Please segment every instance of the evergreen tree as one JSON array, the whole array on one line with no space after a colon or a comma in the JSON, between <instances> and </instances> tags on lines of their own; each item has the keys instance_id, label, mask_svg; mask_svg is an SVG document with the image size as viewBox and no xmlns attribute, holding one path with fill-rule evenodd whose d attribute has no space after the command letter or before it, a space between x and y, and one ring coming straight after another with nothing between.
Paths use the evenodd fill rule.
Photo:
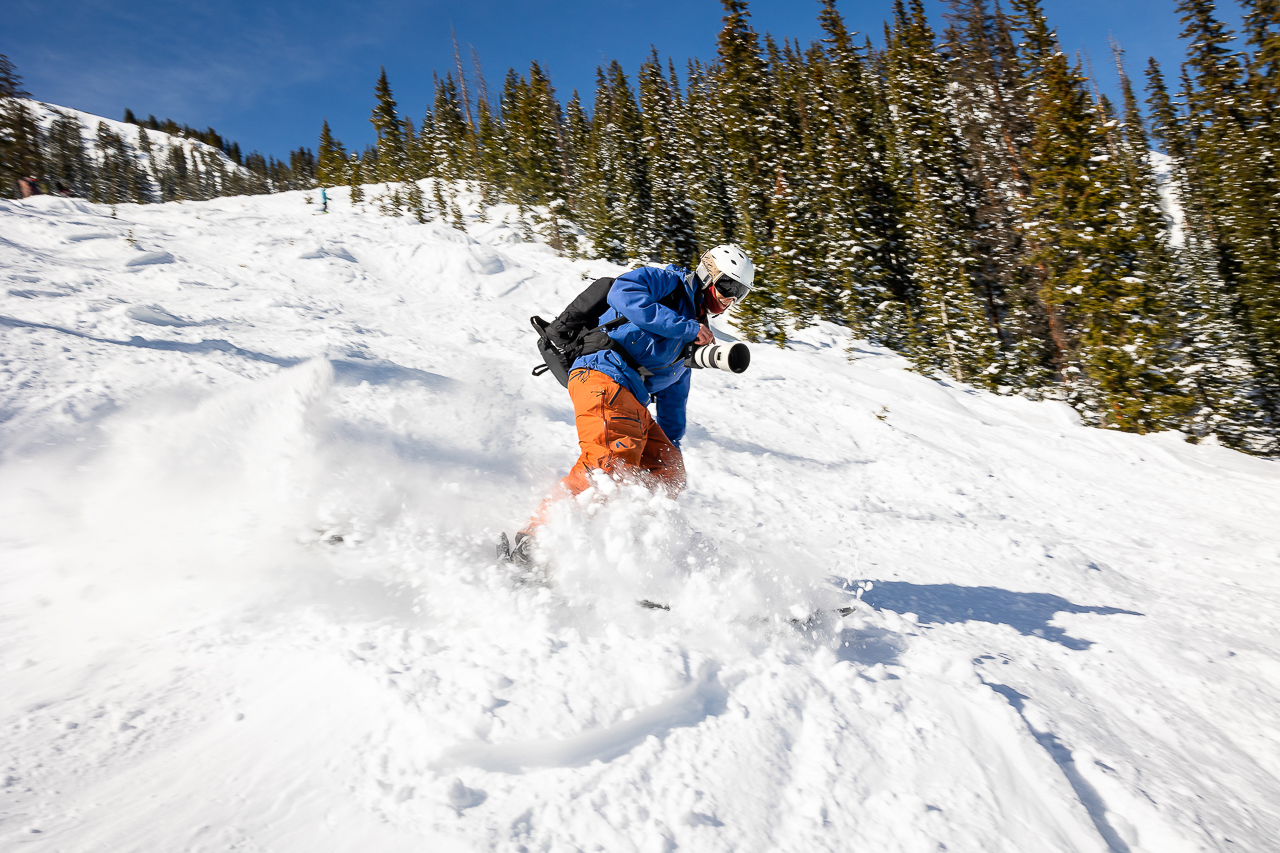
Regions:
<instances>
[{"instance_id":1,"label":"evergreen tree","mask_svg":"<svg viewBox=\"0 0 1280 853\"><path fill-rule=\"evenodd\" d=\"M55 184L60 184L75 196L86 196L90 193L92 167L88 159L83 134L83 127L77 118L60 112L51 124L47 135L46 166L48 179ZM145 130L140 130L141 138L145 139Z\"/></svg>"},{"instance_id":2,"label":"evergreen tree","mask_svg":"<svg viewBox=\"0 0 1280 853\"><path fill-rule=\"evenodd\" d=\"M0 179L3 183L6 196L12 198L18 196L17 179L23 177L39 178L43 174L44 166L42 150L44 145L44 136L33 112L22 100L14 98L0 103Z\"/></svg>"},{"instance_id":3,"label":"evergreen tree","mask_svg":"<svg viewBox=\"0 0 1280 853\"><path fill-rule=\"evenodd\" d=\"M435 166L430 173L456 182L472 174L471 154L474 147L470 126L465 119L463 106L457 86L451 74L447 73L443 80L437 79L433 112L434 126L433 142Z\"/></svg>"},{"instance_id":4,"label":"evergreen tree","mask_svg":"<svg viewBox=\"0 0 1280 853\"><path fill-rule=\"evenodd\" d=\"M528 206L548 203L556 199L564 199L567 194L561 139L562 114L550 80L535 61L530 68L530 78L526 81L512 70L508 75L502 97L502 121L504 128L508 191L513 201Z\"/></svg>"},{"instance_id":5,"label":"evergreen tree","mask_svg":"<svg viewBox=\"0 0 1280 853\"><path fill-rule=\"evenodd\" d=\"M1184 0L1178 4L1189 45L1183 90L1188 115L1181 127L1180 175L1189 204L1186 227L1188 256L1195 260L1211 256L1215 269L1211 275L1197 269L1200 278L1219 281L1222 294L1259 385L1258 401L1273 424L1280 420L1280 279L1277 239L1280 233L1272 108L1275 101L1275 7L1271 2L1246 3L1246 34L1256 53L1244 59L1230 48L1235 36L1215 18L1213 4L1202 0Z\"/></svg>"},{"instance_id":6,"label":"evergreen tree","mask_svg":"<svg viewBox=\"0 0 1280 853\"><path fill-rule=\"evenodd\" d=\"M1173 321L1167 297L1173 270L1165 245L1164 224L1155 206L1140 125L1119 129L1106 104L1092 105L1081 73L1060 50L1051 52L1036 78L1035 133L1027 162L1033 189L1028 203L1026 233L1034 250L1030 258L1043 272L1042 297L1050 309L1051 335L1057 349L1059 369L1070 400L1091 422L1140 432L1178 426L1190 401L1175 385L1177 376L1171 373ZM1030 17L1029 32L1046 31L1037 2L1022 0L1019 10ZM1131 102L1127 108L1132 120L1137 108Z\"/></svg>"},{"instance_id":7,"label":"evergreen tree","mask_svg":"<svg viewBox=\"0 0 1280 853\"><path fill-rule=\"evenodd\" d=\"M29 96L22 86L22 79L12 62L4 55L0 53L0 197L9 198L18 197L17 178L31 176L38 172L40 166L38 129L29 111L20 100Z\"/></svg>"},{"instance_id":8,"label":"evergreen tree","mask_svg":"<svg viewBox=\"0 0 1280 853\"><path fill-rule=\"evenodd\" d=\"M575 89L565 109L564 136L565 143L563 155L569 179L567 187L567 203L570 211L577 211L581 209L584 187L590 180L592 148L591 125L590 120L582 106L579 94Z\"/></svg>"},{"instance_id":9,"label":"evergreen tree","mask_svg":"<svg viewBox=\"0 0 1280 853\"><path fill-rule=\"evenodd\" d=\"M651 223L652 193L649 175L649 164L645 150L643 121L633 92L620 64L614 60L600 79L593 120L596 160L594 167L601 181L607 185L606 194L610 220L616 224L622 244L622 257L656 260L655 237L648 227Z\"/></svg>"},{"instance_id":10,"label":"evergreen tree","mask_svg":"<svg viewBox=\"0 0 1280 853\"><path fill-rule=\"evenodd\" d=\"M482 98L477 104L476 156L475 174L481 183L482 205L494 205L509 188L509 176L507 162L508 148L506 130L492 111L487 99Z\"/></svg>"},{"instance_id":11,"label":"evergreen tree","mask_svg":"<svg viewBox=\"0 0 1280 853\"><path fill-rule=\"evenodd\" d=\"M831 276L826 267L826 237L822 223L825 207L822 182L824 170L818 160L819 141L814 132L815 96L811 71L820 67L820 49L815 47L807 58L795 44L780 50L771 37L765 38L772 89L767 151L773 174L773 190L769 198L769 219L773 224L772 249L767 272L775 290L782 297L785 310L800 328L817 318L838 316L836 306L840 301L838 290L832 287Z\"/></svg>"},{"instance_id":12,"label":"evergreen tree","mask_svg":"<svg viewBox=\"0 0 1280 853\"><path fill-rule=\"evenodd\" d=\"M700 254L717 245L735 241L737 237L737 215L731 198L725 164L731 155L725 138L715 114L716 79L696 60L689 63L688 83L683 102L677 100L676 121L677 132L672 144L687 180L687 190L694 207L695 238ZM739 313L744 309L740 307L734 313ZM674 77L673 68L668 75Z\"/></svg>"},{"instance_id":13,"label":"evergreen tree","mask_svg":"<svg viewBox=\"0 0 1280 853\"><path fill-rule=\"evenodd\" d=\"M310 189L317 187L317 173L318 165L316 156L309 148L301 147L291 152L288 165L281 164L284 182L289 190ZM218 168L223 168L221 159Z\"/></svg>"},{"instance_id":14,"label":"evergreen tree","mask_svg":"<svg viewBox=\"0 0 1280 853\"><path fill-rule=\"evenodd\" d=\"M414 217L417 222L424 223L428 220L425 205L425 197L420 182L416 180L408 183L404 197L406 210L408 214Z\"/></svg>"},{"instance_id":15,"label":"evergreen tree","mask_svg":"<svg viewBox=\"0 0 1280 853\"><path fill-rule=\"evenodd\" d=\"M392 182L404 180L408 169L406 145L396 103L391 90L384 67L375 86L376 103L370 118L377 135L377 147L376 168L371 177L380 182Z\"/></svg>"},{"instance_id":16,"label":"evergreen tree","mask_svg":"<svg viewBox=\"0 0 1280 853\"><path fill-rule=\"evenodd\" d=\"M638 84L641 122L642 155L648 168L650 202L648 219L643 228L650 235L650 252L654 258L692 268L698 255L693 202L687 189L689 185L679 147L673 144L678 134L679 91L676 81L665 76L656 49L652 49L649 57L641 67Z\"/></svg>"},{"instance_id":17,"label":"evergreen tree","mask_svg":"<svg viewBox=\"0 0 1280 853\"><path fill-rule=\"evenodd\" d=\"M956 120L966 147L967 177L975 192L974 249L976 279L985 309L998 337L1004 366L1001 376L1003 384L1035 394L1057 382L1047 308L1042 299L1042 271L1027 261L1028 248L1023 235L1021 212L1031 188L1024 155L1032 142L1032 98L1040 66L1020 60L1009 20L998 5L993 8L984 0L952 0L951 24L946 36ZM1044 19L1034 16L1029 41L1035 45Z\"/></svg>"},{"instance_id":18,"label":"evergreen tree","mask_svg":"<svg viewBox=\"0 0 1280 853\"><path fill-rule=\"evenodd\" d=\"M823 194L826 258L830 289L822 315L847 324L858 334L883 344L904 345L906 330L893 328L889 318L902 315L881 306L904 305L910 284L905 266L901 203L892 179L887 110L884 94L876 84L863 51L857 48L832 0L825 0L819 20L826 35L825 57L813 63L811 88L814 153L813 177Z\"/></svg>"},{"instance_id":19,"label":"evergreen tree","mask_svg":"<svg viewBox=\"0 0 1280 853\"><path fill-rule=\"evenodd\" d=\"M92 200L99 203L118 204L128 200L128 187L123 153L120 147L120 137L110 130L104 122L99 122L95 139L95 145L98 161L97 177L91 195Z\"/></svg>"},{"instance_id":20,"label":"evergreen tree","mask_svg":"<svg viewBox=\"0 0 1280 853\"><path fill-rule=\"evenodd\" d=\"M342 143L333 136L326 118L323 123L318 147L317 180L321 187L334 187L347 183L347 171L349 167L348 155Z\"/></svg>"},{"instance_id":21,"label":"evergreen tree","mask_svg":"<svg viewBox=\"0 0 1280 853\"><path fill-rule=\"evenodd\" d=\"M1151 59L1147 71L1150 113L1153 119L1153 134L1164 146L1171 160L1170 184L1182 214L1179 274L1170 293L1180 337L1176 367L1179 387L1193 396L1194 404L1187 414L1184 428L1195 437L1217 436L1225 445L1255 453L1280 453L1275 418L1255 367L1247 358L1248 345L1235 319L1235 300L1220 277L1217 249L1194 177L1189 174L1188 145L1185 129L1175 109L1156 61Z\"/></svg>"},{"instance_id":22,"label":"evergreen tree","mask_svg":"<svg viewBox=\"0 0 1280 853\"><path fill-rule=\"evenodd\" d=\"M950 120L952 106L947 95L947 68L937 49L920 0L912 0L909 10L897 0L887 54L890 105L893 119L896 154L901 164L901 193L907 203L905 221L911 270L909 352L919 367L943 370L955 378L980 384L995 384L1000 366L993 324L976 292L972 251L974 199L960 140Z\"/></svg>"},{"instance_id":23,"label":"evergreen tree","mask_svg":"<svg viewBox=\"0 0 1280 853\"><path fill-rule=\"evenodd\" d=\"M736 309L737 320L750 340L765 338L785 342L785 294L769 276L774 221L770 218L770 198L776 188L775 175L771 173L767 138L771 117L769 70L752 26L746 0L720 0L725 11L724 24L718 36L718 65L708 101L704 105L704 115L723 135L727 155L723 161L727 192L735 217L734 237L756 262L756 283L751 297Z\"/></svg>"},{"instance_id":24,"label":"evergreen tree","mask_svg":"<svg viewBox=\"0 0 1280 853\"><path fill-rule=\"evenodd\" d=\"M614 62L607 75L604 69L597 69L597 84L586 157L586 168L578 183L577 210L583 226L597 253L615 263L623 263L646 252L650 242L646 227L650 203L647 165L642 146L642 120L621 66Z\"/></svg>"},{"instance_id":25,"label":"evergreen tree","mask_svg":"<svg viewBox=\"0 0 1280 853\"><path fill-rule=\"evenodd\" d=\"M17 72L16 67L6 55L0 54L0 99L25 98L31 96L23 88L21 75Z\"/></svg>"},{"instance_id":26,"label":"evergreen tree","mask_svg":"<svg viewBox=\"0 0 1280 853\"><path fill-rule=\"evenodd\" d=\"M352 206L364 202L364 167L360 155L353 153L348 158L347 176Z\"/></svg>"}]
</instances>

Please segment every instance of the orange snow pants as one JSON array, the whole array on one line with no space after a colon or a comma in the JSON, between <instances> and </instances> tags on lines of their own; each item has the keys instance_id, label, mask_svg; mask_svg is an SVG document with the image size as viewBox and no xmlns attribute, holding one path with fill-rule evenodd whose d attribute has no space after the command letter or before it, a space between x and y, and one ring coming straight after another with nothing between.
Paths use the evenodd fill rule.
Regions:
<instances>
[{"instance_id":1,"label":"orange snow pants","mask_svg":"<svg viewBox=\"0 0 1280 853\"><path fill-rule=\"evenodd\" d=\"M660 487L674 498L684 489L685 469L680 451L667 437L646 408L627 390L602 372L580 368L571 373L568 388L573 404L581 454L573 468L561 481L556 493L547 498L524 529L527 534L542 524L551 505L562 498L579 494L590 487L589 471L598 470L616 478L633 477L653 487Z\"/></svg>"}]
</instances>

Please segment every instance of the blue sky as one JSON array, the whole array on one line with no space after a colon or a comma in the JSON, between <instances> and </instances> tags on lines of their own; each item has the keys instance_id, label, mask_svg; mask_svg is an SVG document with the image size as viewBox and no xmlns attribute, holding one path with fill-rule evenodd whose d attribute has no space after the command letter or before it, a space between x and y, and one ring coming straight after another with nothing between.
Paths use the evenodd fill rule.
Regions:
<instances>
[{"instance_id":1,"label":"blue sky","mask_svg":"<svg viewBox=\"0 0 1280 853\"><path fill-rule=\"evenodd\" d=\"M453 65L452 26L468 63L471 46L478 52L490 89L497 90L509 66L524 72L533 59L547 69L563 100L577 87L589 100L597 66L617 58L632 77L652 45L682 68L688 57L712 58L723 9L716 0L335 0L205 0L4 0L6 22L0 48L17 66L30 93L43 100L118 119L126 108L202 127L210 125L245 148L280 157L301 144L314 148L323 117L349 147L371 141L372 88L383 64L403 112L419 120L431 97L432 69L442 73ZM1105 91L1114 90L1108 38L1114 36L1128 53L1131 72L1139 80L1149 54L1174 74L1183 54L1174 0L1044 0L1044 6L1066 49L1088 52ZM752 0L751 9L756 30L807 42L820 37L817 0ZM867 33L879 44L892 0L844 0L839 6L850 28ZM942 3L927 0L936 28L942 29ZM1236 7L1228 0L1221 11L1235 23Z\"/></svg>"}]
</instances>

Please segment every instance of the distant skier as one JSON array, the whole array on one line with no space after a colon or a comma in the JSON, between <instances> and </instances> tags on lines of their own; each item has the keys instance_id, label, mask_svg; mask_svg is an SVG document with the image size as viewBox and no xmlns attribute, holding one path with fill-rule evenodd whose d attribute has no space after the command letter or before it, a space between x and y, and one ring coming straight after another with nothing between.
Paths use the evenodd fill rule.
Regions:
<instances>
[{"instance_id":1,"label":"distant skier","mask_svg":"<svg viewBox=\"0 0 1280 853\"><path fill-rule=\"evenodd\" d=\"M623 321L607 331L614 345L578 357L570 367L568 389L573 403L581 456L511 544L503 533L498 555L523 565L531 562L532 539L555 501L584 492L590 486L589 473L598 470L612 477L633 476L676 497L685 486L685 466L678 446L686 431L686 405L692 376L681 355L688 344L710 344L715 341L706 319L723 313L749 293L755 275L752 261L740 247L732 244L717 246L704 254L695 272L671 265L664 268L644 267L617 276L608 292L609 309L600 317L600 325ZM646 408L651 399L656 402L656 420Z\"/></svg>"},{"instance_id":2,"label":"distant skier","mask_svg":"<svg viewBox=\"0 0 1280 853\"><path fill-rule=\"evenodd\" d=\"M35 177L19 177L17 181L20 197L23 199L42 194L38 181Z\"/></svg>"},{"instance_id":3,"label":"distant skier","mask_svg":"<svg viewBox=\"0 0 1280 853\"><path fill-rule=\"evenodd\" d=\"M327 207L329 199L326 192L323 187L321 191L322 207L322 213L327 213Z\"/></svg>"}]
</instances>

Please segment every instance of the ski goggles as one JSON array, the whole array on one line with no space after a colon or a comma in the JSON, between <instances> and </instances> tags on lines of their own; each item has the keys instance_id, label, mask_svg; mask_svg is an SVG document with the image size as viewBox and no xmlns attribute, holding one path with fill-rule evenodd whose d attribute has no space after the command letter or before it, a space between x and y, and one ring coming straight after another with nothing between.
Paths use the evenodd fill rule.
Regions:
<instances>
[{"instance_id":1,"label":"ski goggles","mask_svg":"<svg viewBox=\"0 0 1280 853\"><path fill-rule=\"evenodd\" d=\"M725 274L721 273L712 284L724 299L742 300L750 291L750 287Z\"/></svg>"}]
</instances>

